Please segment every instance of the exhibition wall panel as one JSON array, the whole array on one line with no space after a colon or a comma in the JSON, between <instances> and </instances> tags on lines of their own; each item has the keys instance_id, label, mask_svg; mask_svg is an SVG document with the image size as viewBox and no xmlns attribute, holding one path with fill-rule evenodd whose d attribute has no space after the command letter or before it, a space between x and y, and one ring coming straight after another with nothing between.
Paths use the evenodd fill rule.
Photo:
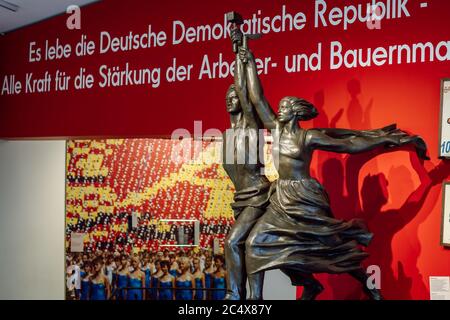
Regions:
<instances>
[{"instance_id":1,"label":"exhibition wall panel","mask_svg":"<svg viewBox=\"0 0 450 320\"><path fill-rule=\"evenodd\" d=\"M366 266L375 265L381 268L383 295L389 299L429 299L429 276L448 276L450 272L450 251L439 244L442 220L441 183L447 180L450 170L448 161L439 159L439 115L441 79L450 77L450 36L449 32L450 2L441 0L378 1L360 0L261 1L239 0L219 1L199 0L194 3L181 0L165 1L133 1L133 5L120 0L108 0L82 8L81 30L69 30L66 26L67 15L62 15L0 37L1 58L0 137L9 138L41 137L90 138L158 137L171 135L175 129L184 128L192 134L196 121L201 121L198 135L211 128L226 129L230 124L223 97L232 79L229 67L234 59L230 39L225 33L224 13L233 10L240 12L247 21L244 31L264 33L262 39L248 43L256 57L263 59L261 79L267 99L275 109L281 98L290 95L302 97L314 103L320 114L312 122L301 124L305 127L345 127L355 129L379 128L392 123L411 133L421 135L427 143L431 160L422 163L408 150L383 154L350 157L322 152L316 154L312 164L313 174L328 190L334 215L340 219L362 218L376 235L368 249L370 256ZM362 299L359 284L345 275L335 276L323 275L321 279L326 289L319 299ZM374 2L382 9L383 17L378 26L358 20ZM55 90L55 76L68 80L68 86ZM62 52L68 44L73 52L67 58Z\"/></svg>"},{"instance_id":2,"label":"exhibition wall panel","mask_svg":"<svg viewBox=\"0 0 450 320\"><path fill-rule=\"evenodd\" d=\"M65 141L0 141L0 255L1 259L0 278L0 299L64 299L65 286L64 265L64 207Z\"/></svg>"}]
</instances>

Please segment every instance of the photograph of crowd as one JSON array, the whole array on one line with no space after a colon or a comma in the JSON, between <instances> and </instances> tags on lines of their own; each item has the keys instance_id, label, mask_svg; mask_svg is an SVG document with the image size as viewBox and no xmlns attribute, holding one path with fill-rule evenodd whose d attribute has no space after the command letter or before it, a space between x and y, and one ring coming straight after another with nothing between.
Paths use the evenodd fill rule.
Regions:
<instances>
[{"instance_id":1,"label":"photograph of crowd","mask_svg":"<svg viewBox=\"0 0 450 320\"><path fill-rule=\"evenodd\" d=\"M70 300L222 300L226 292L226 268L223 255L213 255L211 250L194 248L186 250L170 251L166 249L157 253L145 251L131 254L112 253L100 250L89 253L66 253L67 284L66 298Z\"/></svg>"}]
</instances>

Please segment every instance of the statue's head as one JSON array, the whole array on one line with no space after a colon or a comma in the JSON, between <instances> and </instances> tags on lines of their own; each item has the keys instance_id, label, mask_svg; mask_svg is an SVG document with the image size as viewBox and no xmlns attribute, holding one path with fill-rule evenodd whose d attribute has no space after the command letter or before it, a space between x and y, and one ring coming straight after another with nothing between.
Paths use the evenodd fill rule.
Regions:
<instances>
[{"instance_id":1,"label":"statue's head","mask_svg":"<svg viewBox=\"0 0 450 320\"><path fill-rule=\"evenodd\" d=\"M230 86L226 94L226 102L227 112L233 114L234 114L238 113L242 111L240 102L236 89L234 85L230 85Z\"/></svg>"},{"instance_id":2,"label":"statue's head","mask_svg":"<svg viewBox=\"0 0 450 320\"><path fill-rule=\"evenodd\" d=\"M282 99L279 104L278 120L283 123L289 122L293 119L300 121L307 121L317 117L318 113L317 109L315 108L313 104L303 99L289 96Z\"/></svg>"}]
</instances>

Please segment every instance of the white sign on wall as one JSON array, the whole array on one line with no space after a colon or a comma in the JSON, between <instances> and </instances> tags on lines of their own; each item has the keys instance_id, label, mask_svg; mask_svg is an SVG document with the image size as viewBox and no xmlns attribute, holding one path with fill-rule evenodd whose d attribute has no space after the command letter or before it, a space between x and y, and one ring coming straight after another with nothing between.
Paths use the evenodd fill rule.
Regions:
<instances>
[{"instance_id":1,"label":"white sign on wall","mask_svg":"<svg viewBox=\"0 0 450 320\"><path fill-rule=\"evenodd\" d=\"M430 300L450 300L450 277L441 277L432 276L429 278L430 282Z\"/></svg>"},{"instance_id":2,"label":"white sign on wall","mask_svg":"<svg viewBox=\"0 0 450 320\"><path fill-rule=\"evenodd\" d=\"M72 232L71 235L71 252L83 252L84 250L84 239L85 233L78 233Z\"/></svg>"},{"instance_id":3,"label":"white sign on wall","mask_svg":"<svg viewBox=\"0 0 450 320\"><path fill-rule=\"evenodd\" d=\"M450 158L450 79L443 79L441 82L441 96L440 129L440 143L439 156L442 158Z\"/></svg>"},{"instance_id":4,"label":"white sign on wall","mask_svg":"<svg viewBox=\"0 0 450 320\"><path fill-rule=\"evenodd\" d=\"M441 244L444 246L450 246L450 183L444 183L443 186L443 206L442 211L441 240Z\"/></svg>"}]
</instances>

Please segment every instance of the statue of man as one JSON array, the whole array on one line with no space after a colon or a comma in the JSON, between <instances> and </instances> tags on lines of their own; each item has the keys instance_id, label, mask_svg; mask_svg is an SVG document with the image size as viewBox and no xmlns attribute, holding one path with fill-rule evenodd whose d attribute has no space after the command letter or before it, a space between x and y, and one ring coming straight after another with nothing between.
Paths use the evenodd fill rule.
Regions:
<instances>
[{"instance_id":1,"label":"statue of man","mask_svg":"<svg viewBox=\"0 0 450 320\"><path fill-rule=\"evenodd\" d=\"M224 153L223 166L234 185L235 189L234 201L232 205L234 212L235 222L225 241L225 256L227 267L227 291L226 300L246 300L246 284L247 276L245 262L245 241L252 228L264 212L268 204L270 183L264 174L264 166L260 158L264 144L264 138L260 131L263 127L257 116L255 111L248 98L244 64L236 53L236 63L234 79L234 84L229 87L226 96L226 105L230 118L231 128L226 131L223 136ZM242 45L243 35L237 28L232 34L232 42ZM262 287L264 273L259 273L252 276L251 282L258 286Z\"/></svg>"}]
</instances>

